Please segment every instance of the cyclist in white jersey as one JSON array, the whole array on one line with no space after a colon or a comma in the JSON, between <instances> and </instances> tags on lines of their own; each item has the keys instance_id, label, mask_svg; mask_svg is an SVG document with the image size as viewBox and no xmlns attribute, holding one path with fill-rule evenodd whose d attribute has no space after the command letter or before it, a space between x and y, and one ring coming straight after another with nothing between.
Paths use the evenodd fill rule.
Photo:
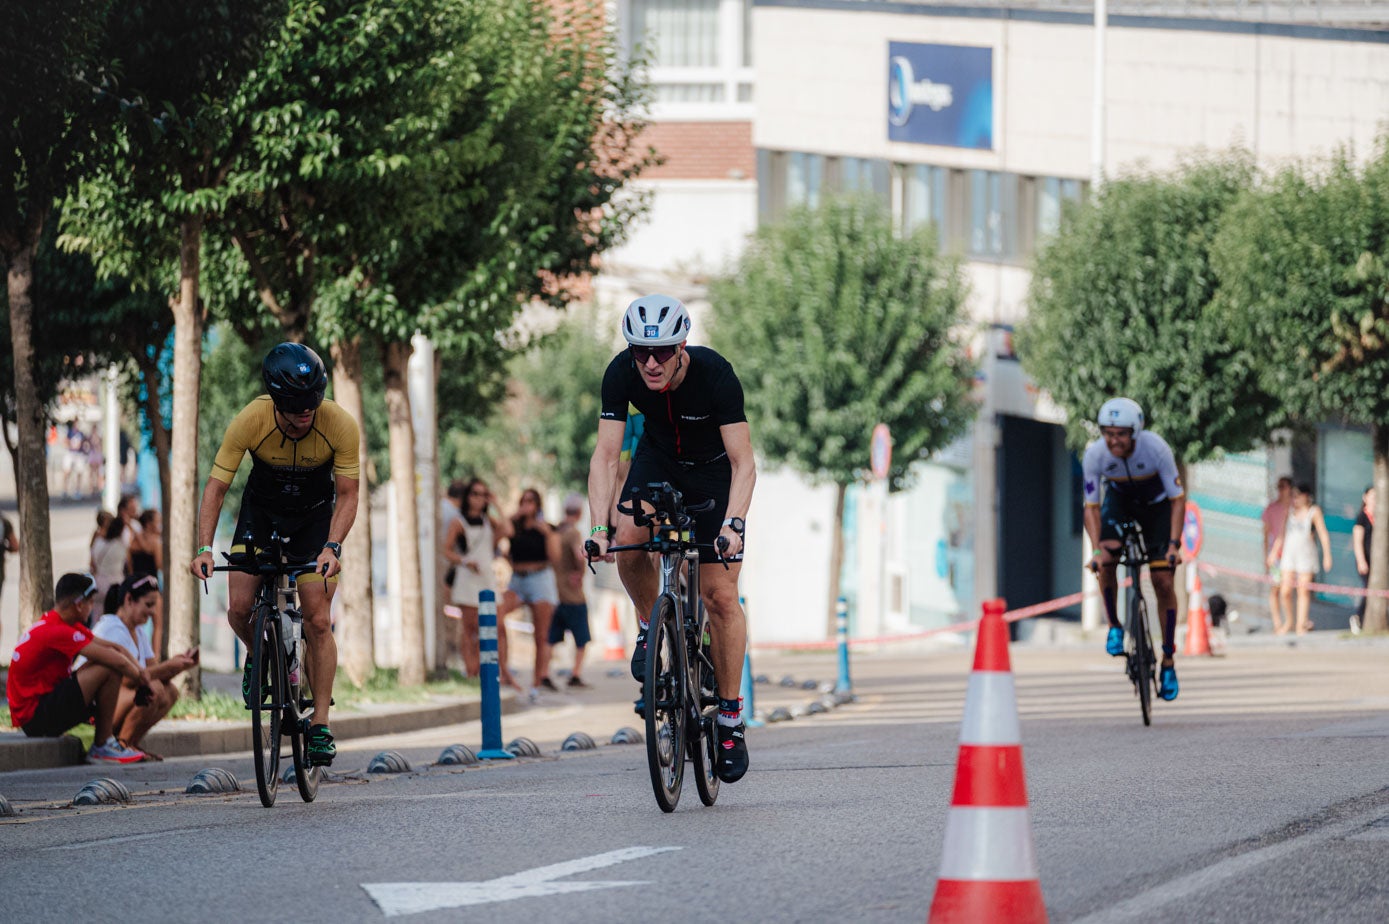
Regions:
<instances>
[{"instance_id":1,"label":"cyclist in white jersey","mask_svg":"<svg viewBox=\"0 0 1389 924\"><path fill-rule=\"evenodd\" d=\"M1174 584L1174 569L1180 561L1180 541L1185 513L1185 498L1177 463L1170 446L1160 436L1145 429L1142 407L1130 399L1118 397L1104 403L1097 418L1102 436L1087 447L1083 459L1084 497L1084 525L1095 551L1089 566L1098 577L1109 627L1105 650L1112 656L1124 655L1124 631L1117 615L1117 555L1122 545L1117 524L1129 518L1139 523L1148 553L1149 572L1161 614L1162 658L1159 695L1166 700L1176 699L1179 688L1173 660L1177 606Z\"/></svg>"}]
</instances>

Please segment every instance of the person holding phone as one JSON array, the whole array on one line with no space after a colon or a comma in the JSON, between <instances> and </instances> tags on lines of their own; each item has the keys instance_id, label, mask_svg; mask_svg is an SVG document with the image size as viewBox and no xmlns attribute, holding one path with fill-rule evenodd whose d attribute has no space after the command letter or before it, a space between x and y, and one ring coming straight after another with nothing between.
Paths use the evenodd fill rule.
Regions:
<instances>
[{"instance_id":1,"label":"person holding phone","mask_svg":"<svg viewBox=\"0 0 1389 924\"><path fill-rule=\"evenodd\" d=\"M199 654L197 647L158 663L147 637L139 629L156 615L162 600L157 576L153 574L136 574L108 590L104 608L106 612L96 623L92 630L95 638L118 645L147 673L148 683L141 683L129 678L122 683L113 717L113 728L116 738L127 747L141 751L146 760L162 760L160 756L139 746L147 733L170 712L178 697L178 691L171 680L198 662ZM76 667L80 667L86 659L79 657Z\"/></svg>"}]
</instances>

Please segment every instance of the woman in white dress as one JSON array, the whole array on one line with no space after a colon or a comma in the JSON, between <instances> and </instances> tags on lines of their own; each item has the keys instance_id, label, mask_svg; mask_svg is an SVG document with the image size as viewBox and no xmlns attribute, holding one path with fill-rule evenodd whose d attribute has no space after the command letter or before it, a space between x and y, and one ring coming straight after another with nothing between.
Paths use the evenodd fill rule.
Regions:
<instances>
[{"instance_id":1,"label":"woman in white dress","mask_svg":"<svg viewBox=\"0 0 1389 924\"><path fill-rule=\"evenodd\" d=\"M1321 570L1329 571L1332 566L1330 539L1321 509L1314 504L1311 486L1302 481L1293 487L1290 507L1282 533L1275 542L1268 560L1270 566L1277 564L1281 572L1280 594L1284 613L1292 612L1293 591L1296 584L1297 598L1295 630L1298 635L1306 634L1314 627L1309 615L1311 590L1310 585L1318 569L1317 541L1321 548ZM1286 634L1289 628L1285 625L1274 629L1276 634Z\"/></svg>"},{"instance_id":2,"label":"woman in white dress","mask_svg":"<svg viewBox=\"0 0 1389 924\"><path fill-rule=\"evenodd\" d=\"M495 549L497 542L511 534L509 522L491 514L495 499L484 481L474 477L468 482L460 502L462 515L450 521L444 541L444 556L453 567L454 576L451 588L451 601L461 611L460 650L468 676L479 677L480 661L478 618L479 593L483 590L496 590ZM498 658L500 683L521 689L508 667L506 634L502 620L498 619Z\"/></svg>"},{"instance_id":3,"label":"woman in white dress","mask_svg":"<svg viewBox=\"0 0 1389 924\"><path fill-rule=\"evenodd\" d=\"M92 544L90 553L92 573L97 583L98 599L104 599L106 592L113 586L120 584L126 575L126 566L128 554L128 547L123 537L124 523L117 517L112 517L99 527L99 532Z\"/></svg>"}]
</instances>

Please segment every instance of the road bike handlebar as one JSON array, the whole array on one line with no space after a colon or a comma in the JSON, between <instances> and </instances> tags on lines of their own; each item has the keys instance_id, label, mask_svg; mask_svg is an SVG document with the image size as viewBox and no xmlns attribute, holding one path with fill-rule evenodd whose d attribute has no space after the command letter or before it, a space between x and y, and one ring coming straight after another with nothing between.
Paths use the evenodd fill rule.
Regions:
<instances>
[{"instance_id":1,"label":"road bike handlebar","mask_svg":"<svg viewBox=\"0 0 1389 924\"><path fill-rule=\"evenodd\" d=\"M687 507L683 506L683 494L668 482L652 483L634 488L627 504L617 503L618 512L633 519L635 525L647 527L651 536L646 542L621 546L609 546L607 553L630 551L661 551L669 546L670 540L657 540L655 534L660 527L667 524L683 531L693 525L693 515L714 509L715 500L711 498L695 506ZM712 545L676 540L676 545L688 548L713 548L725 569L729 567L723 556L729 545L727 537L719 536ZM601 553L597 543L590 539L583 544L590 571L596 573L592 561ZM648 504L655 510L651 514L638 505L639 502Z\"/></svg>"}]
</instances>

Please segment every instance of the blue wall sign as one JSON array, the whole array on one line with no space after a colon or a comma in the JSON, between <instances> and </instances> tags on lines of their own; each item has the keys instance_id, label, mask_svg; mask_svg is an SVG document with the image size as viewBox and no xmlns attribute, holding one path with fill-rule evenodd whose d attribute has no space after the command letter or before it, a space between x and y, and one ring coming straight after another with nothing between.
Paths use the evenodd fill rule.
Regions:
<instances>
[{"instance_id":1,"label":"blue wall sign","mask_svg":"<svg viewBox=\"0 0 1389 924\"><path fill-rule=\"evenodd\" d=\"M889 48L888 85L888 137L894 141L988 150L993 149L992 48L982 47L890 42Z\"/></svg>"}]
</instances>

